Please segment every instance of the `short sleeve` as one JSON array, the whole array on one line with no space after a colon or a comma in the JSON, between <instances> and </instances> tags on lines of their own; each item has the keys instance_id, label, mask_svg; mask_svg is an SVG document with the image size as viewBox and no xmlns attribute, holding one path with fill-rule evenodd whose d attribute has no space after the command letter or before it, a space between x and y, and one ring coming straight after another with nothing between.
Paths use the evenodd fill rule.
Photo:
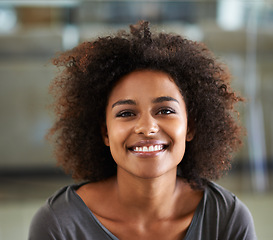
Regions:
<instances>
[{"instance_id":1,"label":"short sleeve","mask_svg":"<svg viewBox=\"0 0 273 240\"><path fill-rule=\"evenodd\" d=\"M33 218L30 226L28 240L57 240L65 239L62 234L61 229L57 220L53 213L48 204L46 204L38 210L38 211Z\"/></svg>"},{"instance_id":2,"label":"short sleeve","mask_svg":"<svg viewBox=\"0 0 273 240\"><path fill-rule=\"evenodd\" d=\"M225 236L223 239L244 240L255 240L257 239L255 231L254 223L253 218L248 208L236 197L235 198L235 205L234 210L229 222L228 223L227 228L226 226Z\"/></svg>"}]
</instances>

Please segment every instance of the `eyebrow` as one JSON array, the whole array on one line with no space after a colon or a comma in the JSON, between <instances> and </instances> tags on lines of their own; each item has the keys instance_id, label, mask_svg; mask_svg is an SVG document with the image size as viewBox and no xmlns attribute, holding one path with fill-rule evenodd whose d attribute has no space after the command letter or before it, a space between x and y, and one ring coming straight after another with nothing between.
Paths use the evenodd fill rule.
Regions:
<instances>
[{"instance_id":1,"label":"eyebrow","mask_svg":"<svg viewBox=\"0 0 273 240\"><path fill-rule=\"evenodd\" d=\"M163 97L159 97L152 100L152 103L159 103L167 101L173 101L178 103L180 102L176 99L172 97L168 96L161 96ZM136 102L136 101L129 99L123 99L125 100L120 100L116 102L112 105L112 108L116 107L114 106L125 105L137 105Z\"/></svg>"},{"instance_id":2,"label":"eyebrow","mask_svg":"<svg viewBox=\"0 0 273 240\"><path fill-rule=\"evenodd\" d=\"M167 101L173 101L178 103L180 102L176 99L172 97L168 96L161 96L163 97L159 97L152 100L153 103L159 103Z\"/></svg>"},{"instance_id":3,"label":"eyebrow","mask_svg":"<svg viewBox=\"0 0 273 240\"><path fill-rule=\"evenodd\" d=\"M116 107L114 106L123 105L136 105L136 102L134 100L128 99L123 99L125 100L120 100L116 102L112 105L112 108Z\"/></svg>"}]
</instances>

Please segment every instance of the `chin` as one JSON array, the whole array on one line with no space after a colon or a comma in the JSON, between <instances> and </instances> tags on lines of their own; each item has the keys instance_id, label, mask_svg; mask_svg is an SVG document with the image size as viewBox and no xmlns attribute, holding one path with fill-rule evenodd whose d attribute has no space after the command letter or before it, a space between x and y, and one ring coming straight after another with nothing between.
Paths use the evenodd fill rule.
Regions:
<instances>
[{"instance_id":1,"label":"chin","mask_svg":"<svg viewBox=\"0 0 273 240\"><path fill-rule=\"evenodd\" d=\"M147 168L146 171L139 172L136 174L134 175L136 176L143 179L153 179L161 177L165 175L167 175L171 173L172 171L147 171ZM176 175L176 171L177 170L173 171L175 175Z\"/></svg>"}]
</instances>

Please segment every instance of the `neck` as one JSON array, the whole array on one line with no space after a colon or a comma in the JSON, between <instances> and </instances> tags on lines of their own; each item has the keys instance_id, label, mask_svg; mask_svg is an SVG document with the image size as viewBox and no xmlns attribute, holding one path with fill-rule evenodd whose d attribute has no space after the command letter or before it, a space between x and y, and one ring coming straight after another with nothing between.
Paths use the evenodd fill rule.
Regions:
<instances>
[{"instance_id":1,"label":"neck","mask_svg":"<svg viewBox=\"0 0 273 240\"><path fill-rule=\"evenodd\" d=\"M178 180L175 170L169 172L161 176L155 178L145 179L130 175L129 173L121 169L118 169L117 180L117 192L118 198L122 206L126 206L126 209L130 209L130 215L133 211L133 216L136 217L136 216L149 218L149 216L153 218L162 219L170 217L175 210L175 204L181 190L181 181Z\"/></svg>"}]
</instances>

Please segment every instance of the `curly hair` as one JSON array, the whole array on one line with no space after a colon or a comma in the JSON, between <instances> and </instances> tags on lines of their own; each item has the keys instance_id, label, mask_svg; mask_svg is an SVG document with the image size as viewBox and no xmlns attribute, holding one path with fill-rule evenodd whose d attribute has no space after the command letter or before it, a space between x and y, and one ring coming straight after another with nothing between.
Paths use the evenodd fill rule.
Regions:
<instances>
[{"instance_id":1,"label":"curly hair","mask_svg":"<svg viewBox=\"0 0 273 240\"><path fill-rule=\"evenodd\" d=\"M213 54L204 44L188 40L176 34L152 32L149 27L149 22L142 21L130 26L130 32L120 31L112 36L102 37L89 42L84 42L73 49L62 53L53 59L53 64L62 69L51 84L50 90L55 100L53 104L57 119L48 134L55 139L55 152L59 165L76 180L87 180L93 182L102 180L116 175L116 164L111 155L109 148L104 145L101 132L102 124L105 124L105 112L109 95L116 82L124 76L134 71L147 69L164 72L170 75L179 88L186 104L189 124L193 125L195 129L195 136L193 140L186 143L186 150L182 160L178 167L177 174L187 181L193 187L202 188L208 180L213 180L217 179L230 169L232 155L241 144L241 127L238 123L237 118L238 114L234 107L235 103L244 100L239 96L230 87L231 76L225 65L218 61Z\"/></svg>"}]
</instances>

